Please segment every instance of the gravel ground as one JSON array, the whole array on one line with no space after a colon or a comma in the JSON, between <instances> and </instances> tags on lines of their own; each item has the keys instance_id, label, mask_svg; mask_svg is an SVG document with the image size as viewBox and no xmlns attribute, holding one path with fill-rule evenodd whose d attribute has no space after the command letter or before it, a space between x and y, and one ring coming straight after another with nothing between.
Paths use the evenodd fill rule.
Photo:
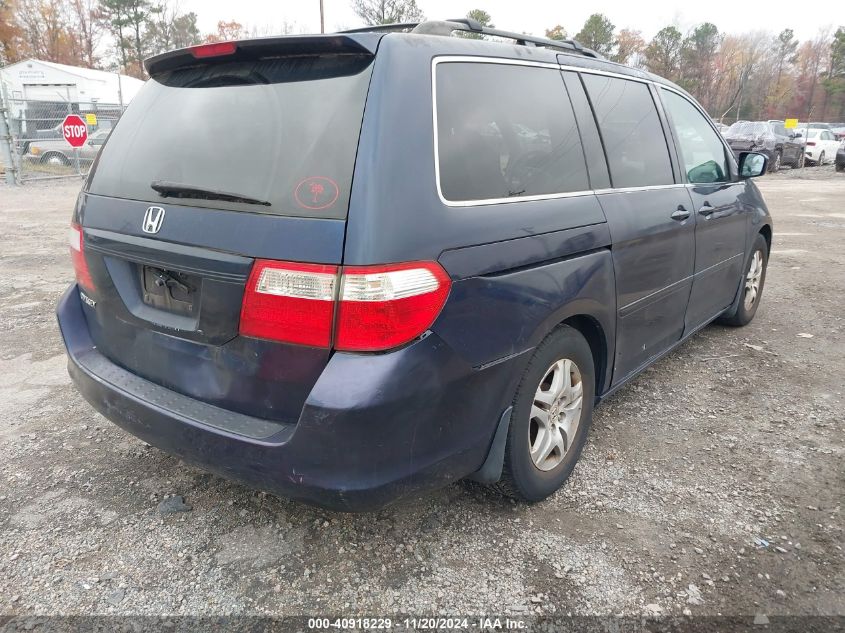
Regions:
<instances>
[{"instance_id":1,"label":"gravel ground","mask_svg":"<svg viewBox=\"0 0 845 633\"><path fill-rule=\"evenodd\" d=\"M70 385L53 309L72 275L66 252L66 229L79 181L0 189L0 229L2 233L0 292L0 614L389 614L411 613L755 615L845 614L845 562L843 558L843 400L845 284L845 176L828 167L783 172L759 180L775 220L775 242L762 305L754 322L742 330L712 326L640 376L597 410L590 441L571 481L556 495L540 505L515 504L472 484L458 483L417 501L368 515L336 514L260 493L185 465L114 427L90 408ZM173 494L184 497L183 511L163 514L158 505Z\"/></svg>"}]
</instances>

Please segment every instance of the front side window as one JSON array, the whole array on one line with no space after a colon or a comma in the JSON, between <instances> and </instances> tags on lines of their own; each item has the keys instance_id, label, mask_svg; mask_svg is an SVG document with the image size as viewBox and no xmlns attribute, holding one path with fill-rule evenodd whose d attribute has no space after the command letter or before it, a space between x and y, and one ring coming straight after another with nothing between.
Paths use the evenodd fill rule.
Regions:
<instances>
[{"instance_id":1,"label":"front side window","mask_svg":"<svg viewBox=\"0 0 845 633\"><path fill-rule=\"evenodd\" d=\"M647 84L634 81L588 74L584 74L583 79L595 113L604 144L613 187L619 188L653 186L674 184L674 180L666 141L654 102Z\"/></svg>"},{"instance_id":2,"label":"front side window","mask_svg":"<svg viewBox=\"0 0 845 633\"><path fill-rule=\"evenodd\" d=\"M435 77L439 179L442 196L449 202L491 201L532 196L543 196L588 190L589 185L581 142L570 103L559 71L555 69L491 63L444 62L437 65Z\"/></svg>"},{"instance_id":3,"label":"front side window","mask_svg":"<svg viewBox=\"0 0 845 633\"><path fill-rule=\"evenodd\" d=\"M730 177L724 146L719 137L698 109L693 106L687 99L673 92L661 88L661 93L676 137L684 170L690 183L711 183L728 181Z\"/></svg>"}]
</instances>

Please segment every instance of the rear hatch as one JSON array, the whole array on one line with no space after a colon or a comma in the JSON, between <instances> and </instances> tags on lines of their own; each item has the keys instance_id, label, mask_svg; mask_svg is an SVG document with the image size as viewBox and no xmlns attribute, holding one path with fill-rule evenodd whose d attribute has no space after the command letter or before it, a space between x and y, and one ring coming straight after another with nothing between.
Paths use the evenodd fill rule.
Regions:
<instances>
[{"instance_id":1,"label":"rear hatch","mask_svg":"<svg viewBox=\"0 0 845 633\"><path fill-rule=\"evenodd\" d=\"M725 138L732 149L738 151L748 151L753 149L758 146L762 147L765 143L764 139L771 137L771 133L766 123L758 122L749 122L742 121L732 124L724 134Z\"/></svg>"},{"instance_id":2,"label":"rear hatch","mask_svg":"<svg viewBox=\"0 0 845 633\"><path fill-rule=\"evenodd\" d=\"M241 335L240 326L246 283L257 259L341 265L352 174L377 39L376 35L271 39L215 45L166 54L147 62L151 77L114 128L95 165L74 217L82 232L82 259L90 277L79 274L91 335L100 352L115 363L151 381L188 396L238 412L279 421L294 421L331 353L327 345L300 345Z\"/></svg>"}]
</instances>

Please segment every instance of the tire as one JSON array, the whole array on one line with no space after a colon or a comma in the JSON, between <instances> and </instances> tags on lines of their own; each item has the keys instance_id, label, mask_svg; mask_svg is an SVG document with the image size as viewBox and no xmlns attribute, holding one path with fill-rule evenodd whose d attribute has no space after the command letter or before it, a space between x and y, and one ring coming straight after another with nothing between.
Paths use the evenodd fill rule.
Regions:
<instances>
[{"instance_id":1,"label":"tire","mask_svg":"<svg viewBox=\"0 0 845 633\"><path fill-rule=\"evenodd\" d=\"M823 167L825 157L825 153L826 152L822 151L819 156L818 162L817 165L821 167L822 165Z\"/></svg>"},{"instance_id":2,"label":"tire","mask_svg":"<svg viewBox=\"0 0 845 633\"><path fill-rule=\"evenodd\" d=\"M737 307L734 313L720 317L719 322L725 325L739 327L747 325L754 317L761 300L765 282L768 257L768 245L762 234L758 234L755 240L744 269L742 293ZM749 294L755 286L749 281L752 274L752 266L758 270L756 288L753 298L749 300Z\"/></svg>"},{"instance_id":3,"label":"tire","mask_svg":"<svg viewBox=\"0 0 845 633\"><path fill-rule=\"evenodd\" d=\"M769 173L775 173L779 171L781 167L782 158L782 154L780 150L775 152L774 158L771 162L769 169Z\"/></svg>"},{"instance_id":4,"label":"tire","mask_svg":"<svg viewBox=\"0 0 845 633\"><path fill-rule=\"evenodd\" d=\"M838 164L836 166L836 170L837 172L841 172L845 171L845 164L842 165Z\"/></svg>"},{"instance_id":5,"label":"tire","mask_svg":"<svg viewBox=\"0 0 845 633\"><path fill-rule=\"evenodd\" d=\"M581 333L569 326L560 326L545 338L536 350L523 375L513 401L513 411L507 439L501 480L492 487L506 495L519 500L533 502L543 500L559 489L571 474L585 444L591 423L595 393L595 371L592 353L589 345ZM537 463L531 453L532 445L539 448L541 428L540 417L532 416L538 408L555 413L560 411L560 417L546 414L547 428L556 430L543 431L562 441L554 447L546 459ZM545 385L549 387L542 392L551 394L554 389L556 374L565 379L569 375L571 388L562 390L562 399L549 405L536 399ZM580 376L580 412L574 414L578 391L577 384ZM573 429L572 438L567 438L566 428ZM536 459L544 451L537 450ZM540 406L535 408L535 400Z\"/></svg>"},{"instance_id":6,"label":"tire","mask_svg":"<svg viewBox=\"0 0 845 633\"><path fill-rule=\"evenodd\" d=\"M49 152L42 157L40 162L43 164L60 165L66 166L70 164L70 162L68 158L62 154L57 152Z\"/></svg>"}]
</instances>

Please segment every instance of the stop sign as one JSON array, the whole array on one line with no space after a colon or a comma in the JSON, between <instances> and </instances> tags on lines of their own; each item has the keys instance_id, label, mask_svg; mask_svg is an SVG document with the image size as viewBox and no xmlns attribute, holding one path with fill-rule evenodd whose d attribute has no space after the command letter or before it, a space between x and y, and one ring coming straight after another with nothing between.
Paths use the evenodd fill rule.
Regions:
<instances>
[{"instance_id":1,"label":"stop sign","mask_svg":"<svg viewBox=\"0 0 845 633\"><path fill-rule=\"evenodd\" d=\"M70 114L65 117L62 124L62 133L64 138L69 145L74 148L78 148L84 145L87 140L88 136L87 124L82 118L74 114Z\"/></svg>"}]
</instances>

